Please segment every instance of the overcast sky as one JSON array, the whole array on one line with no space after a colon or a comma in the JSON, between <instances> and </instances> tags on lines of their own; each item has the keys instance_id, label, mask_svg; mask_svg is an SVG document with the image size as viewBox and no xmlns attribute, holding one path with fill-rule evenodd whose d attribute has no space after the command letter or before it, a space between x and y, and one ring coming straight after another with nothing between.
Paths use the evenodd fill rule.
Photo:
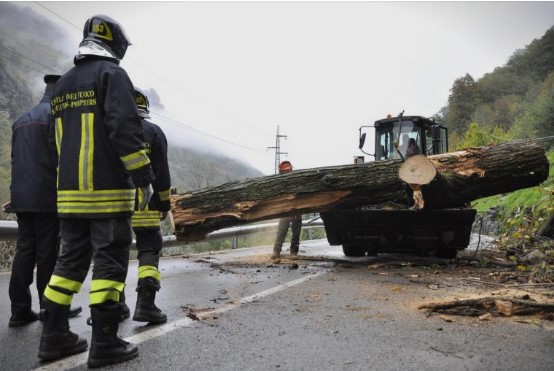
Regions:
<instances>
[{"instance_id":1,"label":"overcast sky","mask_svg":"<svg viewBox=\"0 0 554 371\"><path fill-rule=\"evenodd\" d=\"M277 129L287 138L281 138L281 160L287 159L298 169L348 164L358 155L358 128L385 117L387 113L431 116L445 106L454 80L469 73L476 79L504 64L515 50L523 48L544 34L554 23L554 2L299 2L287 1L211 2L29 2L25 4L64 27L75 37L75 51L86 19L95 14L106 14L122 24L132 42L122 63L135 85L143 89L156 89L166 110L153 109L152 119L165 130L171 145L195 145L242 159L268 175L274 173L275 149Z\"/></svg>"}]
</instances>

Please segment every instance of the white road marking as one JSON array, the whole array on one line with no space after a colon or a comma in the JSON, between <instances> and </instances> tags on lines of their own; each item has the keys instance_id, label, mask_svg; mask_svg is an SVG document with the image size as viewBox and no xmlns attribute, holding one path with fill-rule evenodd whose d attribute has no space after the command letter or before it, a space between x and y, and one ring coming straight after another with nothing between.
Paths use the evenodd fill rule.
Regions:
<instances>
[{"instance_id":1,"label":"white road marking","mask_svg":"<svg viewBox=\"0 0 554 371\"><path fill-rule=\"evenodd\" d=\"M320 271L269 289L261 292L241 299L235 302L223 305L218 308L197 314L198 318L208 318L216 314L220 314L237 308L244 304L253 302L267 296L274 294L287 288L291 287L328 273L325 271ZM196 322L188 317L182 319L161 325L135 335L126 338L123 340L136 344L138 344L166 334L178 329L187 327ZM61 359L61 360L46 364L35 370L50 370L48 371L66 370L86 364L88 357L88 352L84 352L73 356Z\"/></svg>"}]
</instances>

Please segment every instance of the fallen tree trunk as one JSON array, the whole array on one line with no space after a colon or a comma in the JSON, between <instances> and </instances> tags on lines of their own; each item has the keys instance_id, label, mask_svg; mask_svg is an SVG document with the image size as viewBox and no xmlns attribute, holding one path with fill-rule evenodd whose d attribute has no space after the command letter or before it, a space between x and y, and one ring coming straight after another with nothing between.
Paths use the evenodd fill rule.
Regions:
<instances>
[{"instance_id":1,"label":"fallen tree trunk","mask_svg":"<svg viewBox=\"0 0 554 371\"><path fill-rule=\"evenodd\" d=\"M298 170L289 173L248 179L198 191L172 196L172 210L177 240L202 240L206 234L218 229L291 215L325 211L336 208L354 208L359 206L389 202L410 206L413 202L410 188L397 176L402 160L392 160L361 164ZM421 187L426 208L440 208L461 207L479 198L508 192L537 185L548 178L549 165L543 149L532 142L520 142L473 148L462 151L430 156L429 158L437 170L437 175L430 184Z\"/></svg>"}]
</instances>

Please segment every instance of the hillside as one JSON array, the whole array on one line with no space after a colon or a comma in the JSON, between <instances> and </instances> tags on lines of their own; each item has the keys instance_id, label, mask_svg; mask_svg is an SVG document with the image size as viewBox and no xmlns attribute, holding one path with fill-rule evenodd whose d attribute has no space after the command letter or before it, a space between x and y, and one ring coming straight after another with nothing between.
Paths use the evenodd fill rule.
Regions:
<instances>
[{"instance_id":1,"label":"hillside","mask_svg":"<svg viewBox=\"0 0 554 371\"><path fill-rule=\"evenodd\" d=\"M514 52L504 66L499 67L476 81L469 73L455 80L452 86L447 106L442 109L438 116L450 128L451 142L458 148L484 144L488 141L534 138L550 136L554 133L554 27L550 27L541 38L534 40L524 48ZM480 142L468 141L469 136L475 139L479 137Z\"/></svg>"},{"instance_id":2,"label":"hillside","mask_svg":"<svg viewBox=\"0 0 554 371\"><path fill-rule=\"evenodd\" d=\"M74 47L64 35L60 28L21 3L0 2L0 76L0 152L0 203L9 200L11 137L11 125L17 117L34 106L40 99L44 90L43 75L49 73L61 73L72 67ZM181 191L191 190L264 174L247 164L230 158L198 152L192 149L176 147L169 145L169 153L170 169L174 187ZM163 104L153 89L151 92L153 101L163 108Z\"/></svg>"},{"instance_id":3,"label":"hillside","mask_svg":"<svg viewBox=\"0 0 554 371\"><path fill-rule=\"evenodd\" d=\"M554 271L550 265L554 259L554 74L554 27L550 27L541 38L534 40L523 49L516 50L504 65L476 80L469 73L455 80L446 106L435 116L449 127L451 149L460 149L500 142L527 139L534 139L546 149L550 167L549 178L540 186L477 200L473 205L497 236L497 246L504 250L509 259L520 264L517 269L528 270L531 263L536 265L532 273L537 279L554 280ZM475 226L477 231L482 227L479 217ZM492 219L491 225L486 219Z\"/></svg>"}]
</instances>

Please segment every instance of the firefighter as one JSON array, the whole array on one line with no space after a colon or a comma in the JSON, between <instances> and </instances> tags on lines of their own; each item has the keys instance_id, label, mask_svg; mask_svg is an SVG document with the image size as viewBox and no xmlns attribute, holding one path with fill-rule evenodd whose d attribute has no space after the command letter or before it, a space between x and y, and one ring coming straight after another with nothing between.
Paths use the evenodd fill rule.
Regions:
<instances>
[{"instance_id":1,"label":"firefighter","mask_svg":"<svg viewBox=\"0 0 554 371\"><path fill-rule=\"evenodd\" d=\"M9 286L9 295L11 302L11 316L9 322L9 327L23 326L39 319L39 315L31 309L32 299L30 289L33 279L34 270L36 265L36 288L41 303L45 288L54 269L59 249L59 221L56 211L56 169L55 158L49 149L48 138L48 124L50 116L50 100L53 87L60 75L44 75L44 81L46 85L44 94L40 102L28 112L19 117L12 127L12 142L11 157L12 163L11 200L6 206L6 211L17 213L18 232L17 247L13 262ZM81 306L70 309L69 317L73 317L82 311Z\"/></svg>"},{"instance_id":2,"label":"firefighter","mask_svg":"<svg viewBox=\"0 0 554 371\"><path fill-rule=\"evenodd\" d=\"M103 15L95 15L86 21L83 31L83 39L74 60L75 66L59 79L52 92L51 109L51 140L58 154L58 176L57 207L59 215L62 247L53 273L44 293L45 308L44 321L38 356L42 360L52 360L84 351L88 348L87 341L70 331L66 309L71 303L74 294L79 292L93 260L92 277L89 297L92 331L91 345L88 357L88 367L98 367L135 358L138 354L138 347L117 337L118 325L122 318L122 307L118 300L125 285L132 237L131 215L135 207L136 188L141 188L143 202L139 208L145 208L153 192L151 184L155 179L144 146L144 135L135 102L134 87L126 72L119 65L130 43L122 26L110 17Z\"/></svg>"},{"instance_id":3,"label":"firefighter","mask_svg":"<svg viewBox=\"0 0 554 371\"><path fill-rule=\"evenodd\" d=\"M156 178L153 184L154 193L147 206L144 210L136 210L132 217L132 226L136 236L137 256L139 262L138 269L137 300L133 320L140 322L148 322L154 324L159 324L167 321L167 316L154 304L156 293L160 288L160 273L158 269L160 253L163 241L160 226L160 221L165 220L170 209L170 191L171 185L170 174L167 157L167 140L161 128L149 121L149 102L147 96L139 89L135 89L137 107L144 131L146 144L146 151ZM137 192L138 202L142 201L142 192Z\"/></svg>"},{"instance_id":4,"label":"firefighter","mask_svg":"<svg viewBox=\"0 0 554 371\"><path fill-rule=\"evenodd\" d=\"M282 218L279 221L277 235L274 244L273 253L270 259L279 259L282 250L282 246L284 242L290 225L292 233L290 247L290 255L294 257L299 253L299 244L302 222L302 215L293 215L293 216ZM279 164L279 174L284 174L292 171L292 164L288 161L284 161Z\"/></svg>"}]
</instances>

